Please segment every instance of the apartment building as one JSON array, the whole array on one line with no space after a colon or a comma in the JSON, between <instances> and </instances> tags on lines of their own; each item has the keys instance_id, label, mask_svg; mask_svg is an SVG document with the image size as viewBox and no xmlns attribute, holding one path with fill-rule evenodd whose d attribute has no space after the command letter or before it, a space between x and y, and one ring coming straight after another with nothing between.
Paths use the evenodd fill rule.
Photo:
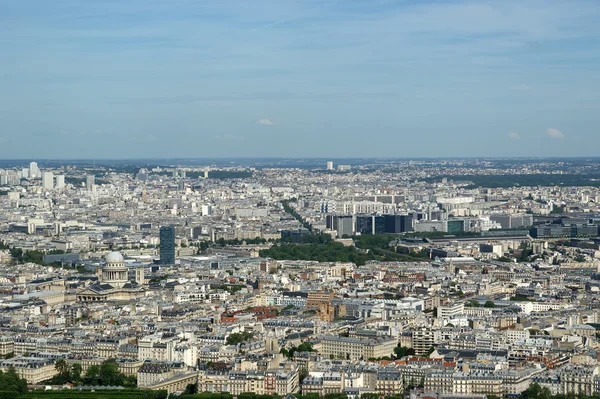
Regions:
<instances>
[{"instance_id":1,"label":"apartment building","mask_svg":"<svg viewBox=\"0 0 600 399\"><path fill-rule=\"evenodd\" d=\"M429 350L432 347L440 341L441 337L441 333L439 330L435 330L428 328L421 328L413 330L412 335L412 346L414 349L416 354L419 355L426 354Z\"/></svg>"},{"instance_id":2,"label":"apartment building","mask_svg":"<svg viewBox=\"0 0 600 399\"><path fill-rule=\"evenodd\" d=\"M244 392L254 392L260 395L272 395L274 394L283 396L288 394L297 392L299 388L299 379L298 370L293 367L282 369L235 371L209 370L200 370L198 376L198 390L201 392L228 392L234 395L238 395Z\"/></svg>"},{"instance_id":3,"label":"apartment building","mask_svg":"<svg viewBox=\"0 0 600 399\"><path fill-rule=\"evenodd\" d=\"M352 360L366 360L372 358L378 358L390 356L397 344L397 339L384 336L365 339L340 337L333 335L324 335L319 337L321 344L321 348L320 353L325 357Z\"/></svg>"},{"instance_id":4,"label":"apartment building","mask_svg":"<svg viewBox=\"0 0 600 399\"><path fill-rule=\"evenodd\" d=\"M20 378L24 378L29 384L36 384L54 377L58 373L54 366L54 360L49 358L27 357L18 357L20 358L7 359L0 361L0 370L6 372L10 367L14 367Z\"/></svg>"}]
</instances>

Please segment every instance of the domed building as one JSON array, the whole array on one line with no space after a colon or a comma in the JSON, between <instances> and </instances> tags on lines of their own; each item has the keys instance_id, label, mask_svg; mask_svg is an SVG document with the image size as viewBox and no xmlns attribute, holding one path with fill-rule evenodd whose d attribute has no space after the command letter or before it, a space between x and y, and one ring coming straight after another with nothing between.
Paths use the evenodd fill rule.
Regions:
<instances>
[{"instance_id":1,"label":"domed building","mask_svg":"<svg viewBox=\"0 0 600 399\"><path fill-rule=\"evenodd\" d=\"M128 274L128 268L122 255L118 252L111 252L105 256L105 262L102 268L100 278L98 282L87 287L77 293L77 300L83 302L116 301L128 301L145 296L144 281L144 271L143 266L136 267L135 272L135 280L129 281Z\"/></svg>"},{"instance_id":2,"label":"domed building","mask_svg":"<svg viewBox=\"0 0 600 399\"><path fill-rule=\"evenodd\" d=\"M116 288L121 288L127 283L128 279L128 273L127 268L125 264L123 256L118 252L110 252L105 258L105 264L102 270L102 283L110 285Z\"/></svg>"}]
</instances>

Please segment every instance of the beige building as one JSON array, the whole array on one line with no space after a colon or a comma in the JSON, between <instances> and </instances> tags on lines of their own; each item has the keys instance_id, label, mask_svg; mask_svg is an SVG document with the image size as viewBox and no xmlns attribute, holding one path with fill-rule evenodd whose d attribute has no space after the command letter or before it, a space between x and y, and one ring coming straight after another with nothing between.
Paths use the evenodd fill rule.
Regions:
<instances>
[{"instance_id":1,"label":"beige building","mask_svg":"<svg viewBox=\"0 0 600 399\"><path fill-rule=\"evenodd\" d=\"M234 395L238 395L244 392L253 392L260 395L277 395L284 396L288 394L297 392L299 388L299 377L297 368L289 368L282 369L258 370L231 371L205 370L200 370L198 376L198 392L228 392Z\"/></svg>"},{"instance_id":2,"label":"beige building","mask_svg":"<svg viewBox=\"0 0 600 399\"><path fill-rule=\"evenodd\" d=\"M6 372L11 366L14 367L19 377L23 378L30 384L36 384L54 377L58 373L54 366L54 359L31 357L20 357L18 358L8 359L0 361L0 370Z\"/></svg>"},{"instance_id":3,"label":"beige building","mask_svg":"<svg viewBox=\"0 0 600 399\"><path fill-rule=\"evenodd\" d=\"M319 337L321 345L320 352L322 356L339 359L356 360L367 360L371 358L379 358L391 355L394 349L397 345L398 340L391 337L375 337L366 339L341 337L333 335L324 335Z\"/></svg>"}]
</instances>

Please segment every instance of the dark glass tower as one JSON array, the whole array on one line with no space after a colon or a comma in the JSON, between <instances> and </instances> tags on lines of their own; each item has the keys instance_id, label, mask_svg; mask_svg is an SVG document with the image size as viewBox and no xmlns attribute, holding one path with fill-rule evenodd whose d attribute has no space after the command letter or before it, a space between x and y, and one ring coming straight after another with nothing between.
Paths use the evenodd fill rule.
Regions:
<instances>
[{"instance_id":1,"label":"dark glass tower","mask_svg":"<svg viewBox=\"0 0 600 399\"><path fill-rule=\"evenodd\" d=\"M167 264L175 264L175 230L174 226L164 226L160 228L160 264L166 265Z\"/></svg>"}]
</instances>

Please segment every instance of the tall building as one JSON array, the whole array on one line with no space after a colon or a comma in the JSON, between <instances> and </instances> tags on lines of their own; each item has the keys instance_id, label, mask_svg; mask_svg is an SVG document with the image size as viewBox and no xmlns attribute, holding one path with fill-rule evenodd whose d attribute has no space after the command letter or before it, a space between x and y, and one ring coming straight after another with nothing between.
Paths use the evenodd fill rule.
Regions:
<instances>
[{"instance_id":1,"label":"tall building","mask_svg":"<svg viewBox=\"0 0 600 399\"><path fill-rule=\"evenodd\" d=\"M337 237L341 237L345 235L350 236L354 235L354 228L352 215L328 215L326 218L327 228L333 230L337 231Z\"/></svg>"},{"instance_id":2,"label":"tall building","mask_svg":"<svg viewBox=\"0 0 600 399\"><path fill-rule=\"evenodd\" d=\"M52 172L43 172L42 177L42 186L44 190L52 190L54 187L54 176Z\"/></svg>"},{"instance_id":3,"label":"tall building","mask_svg":"<svg viewBox=\"0 0 600 399\"><path fill-rule=\"evenodd\" d=\"M56 178L56 188L59 189L63 189L65 185L65 176L63 175L57 175Z\"/></svg>"},{"instance_id":4,"label":"tall building","mask_svg":"<svg viewBox=\"0 0 600 399\"><path fill-rule=\"evenodd\" d=\"M33 178L32 179L39 177L39 170L38 166L36 162L31 162L29 166L29 178Z\"/></svg>"},{"instance_id":5,"label":"tall building","mask_svg":"<svg viewBox=\"0 0 600 399\"><path fill-rule=\"evenodd\" d=\"M328 161L327 164L327 170L333 170L333 163L332 161Z\"/></svg>"},{"instance_id":6,"label":"tall building","mask_svg":"<svg viewBox=\"0 0 600 399\"><path fill-rule=\"evenodd\" d=\"M160 228L160 264L175 264L175 230L174 226L164 226Z\"/></svg>"},{"instance_id":7,"label":"tall building","mask_svg":"<svg viewBox=\"0 0 600 399\"><path fill-rule=\"evenodd\" d=\"M86 187L88 191L92 191L94 187L95 183L95 177L92 175L88 175L86 178Z\"/></svg>"},{"instance_id":8,"label":"tall building","mask_svg":"<svg viewBox=\"0 0 600 399\"><path fill-rule=\"evenodd\" d=\"M386 221L383 215L360 215L356 217L356 232L362 234L381 234L385 233L386 228Z\"/></svg>"}]
</instances>

